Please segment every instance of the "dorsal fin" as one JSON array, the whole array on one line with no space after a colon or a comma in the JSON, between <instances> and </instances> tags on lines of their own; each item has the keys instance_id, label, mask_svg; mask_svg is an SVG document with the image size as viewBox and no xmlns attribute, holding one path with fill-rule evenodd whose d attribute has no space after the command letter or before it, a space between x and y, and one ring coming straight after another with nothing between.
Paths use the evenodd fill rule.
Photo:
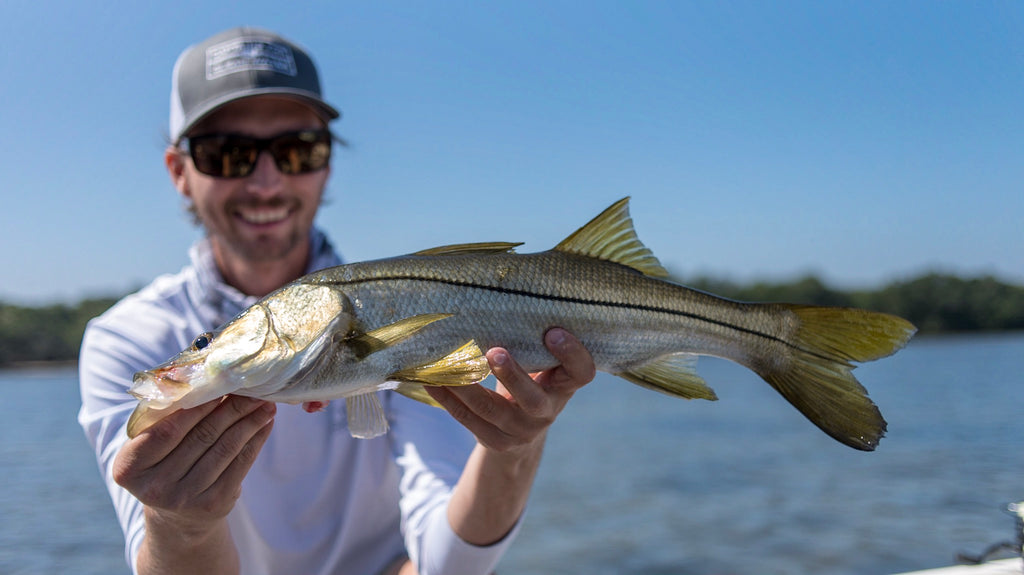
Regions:
<instances>
[{"instance_id":1,"label":"dorsal fin","mask_svg":"<svg viewBox=\"0 0 1024 575\"><path fill-rule=\"evenodd\" d=\"M634 230L628 209L629 196L618 201L557 245L554 250L615 262L635 269L648 276L667 277L668 273L649 249L641 243Z\"/></svg>"},{"instance_id":2,"label":"dorsal fin","mask_svg":"<svg viewBox=\"0 0 1024 575\"><path fill-rule=\"evenodd\" d=\"M499 253L514 253L514 248L523 244L523 242L514 243L506 242L486 242L482 243L470 243L449 245L426 249L414 253L411 255L420 256L463 255L470 255L474 254L483 255Z\"/></svg>"}]
</instances>

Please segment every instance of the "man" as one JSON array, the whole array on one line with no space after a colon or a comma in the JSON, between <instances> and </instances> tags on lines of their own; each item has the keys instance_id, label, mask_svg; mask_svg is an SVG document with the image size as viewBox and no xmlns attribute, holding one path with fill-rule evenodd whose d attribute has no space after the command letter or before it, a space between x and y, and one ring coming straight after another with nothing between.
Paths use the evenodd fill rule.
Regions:
<instances>
[{"instance_id":1,"label":"man","mask_svg":"<svg viewBox=\"0 0 1024 575\"><path fill-rule=\"evenodd\" d=\"M171 139L164 158L171 179L207 235L190 250L192 263L176 275L163 276L89 324L79 360L83 404L79 419L95 451L126 538L126 556L135 573L490 573L515 536L541 456L546 431L573 393L594 376L593 361L576 339L557 327L545 334L545 343L562 365L531 378L500 348L486 354L499 383L495 392L479 386L429 390L448 413L388 392L380 394L392 428L386 436L369 440L352 439L345 428L344 401L332 402L320 413L307 414L300 408L233 396L172 414L129 441L124 431L135 402L127 392L133 372L154 366L190 344L195 335L219 326L263 295L306 273L341 262L324 235L312 226L328 178L332 137L326 126L340 114L323 100L315 64L302 48L270 32L243 28L228 30L186 50L176 63L172 78Z\"/></svg>"}]
</instances>

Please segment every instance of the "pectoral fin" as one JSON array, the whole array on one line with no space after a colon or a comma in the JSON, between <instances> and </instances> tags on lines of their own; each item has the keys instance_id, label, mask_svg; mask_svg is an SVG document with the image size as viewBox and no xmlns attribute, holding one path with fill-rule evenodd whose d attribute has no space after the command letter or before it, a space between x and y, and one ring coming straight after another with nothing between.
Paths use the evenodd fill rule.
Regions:
<instances>
[{"instance_id":1,"label":"pectoral fin","mask_svg":"<svg viewBox=\"0 0 1024 575\"><path fill-rule=\"evenodd\" d=\"M423 314L406 318L363 334L356 335L349 338L349 344L355 352L358 359L362 359L371 354L394 345L411 336L431 323L452 316L453 314L437 313L433 314Z\"/></svg>"},{"instance_id":2,"label":"pectoral fin","mask_svg":"<svg viewBox=\"0 0 1024 575\"><path fill-rule=\"evenodd\" d=\"M389 379L400 382L442 386L467 385L481 381L489 375L490 369L485 356L475 342L471 340L450 354L432 363L402 370L392 375Z\"/></svg>"},{"instance_id":3,"label":"pectoral fin","mask_svg":"<svg viewBox=\"0 0 1024 575\"><path fill-rule=\"evenodd\" d=\"M665 356L647 364L616 374L633 383L652 390L687 399L698 399L717 400L716 394L695 371L697 355L680 353Z\"/></svg>"},{"instance_id":4,"label":"pectoral fin","mask_svg":"<svg viewBox=\"0 0 1024 575\"><path fill-rule=\"evenodd\" d=\"M365 439L377 437L386 433L389 427L384 411L379 399L375 393L371 392L346 398L346 409L349 432L353 437Z\"/></svg>"}]
</instances>

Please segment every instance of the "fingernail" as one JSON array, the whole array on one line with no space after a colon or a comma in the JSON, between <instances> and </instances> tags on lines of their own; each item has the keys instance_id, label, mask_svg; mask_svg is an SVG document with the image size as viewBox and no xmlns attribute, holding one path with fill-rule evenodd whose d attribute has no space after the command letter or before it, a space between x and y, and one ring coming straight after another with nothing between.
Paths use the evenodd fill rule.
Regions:
<instances>
[{"instance_id":1,"label":"fingernail","mask_svg":"<svg viewBox=\"0 0 1024 575\"><path fill-rule=\"evenodd\" d=\"M550 345L554 346L558 346L562 345L565 341L565 331L559 328L553 328L547 332L547 341Z\"/></svg>"},{"instance_id":2,"label":"fingernail","mask_svg":"<svg viewBox=\"0 0 1024 575\"><path fill-rule=\"evenodd\" d=\"M503 366L508 360L508 354L502 351L492 353L492 360L495 365L499 366Z\"/></svg>"}]
</instances>

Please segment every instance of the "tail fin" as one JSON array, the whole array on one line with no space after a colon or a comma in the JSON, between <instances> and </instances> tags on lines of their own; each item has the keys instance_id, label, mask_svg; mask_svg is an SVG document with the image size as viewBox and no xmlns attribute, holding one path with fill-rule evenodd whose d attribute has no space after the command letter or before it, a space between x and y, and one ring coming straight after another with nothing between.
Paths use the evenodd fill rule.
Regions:
<instances>
[{"instance_id":1,"label":"tail fin","mask_svg":"<svg viewBox=\"0 0 1024 575\"><path fill-rule=\"evenodd\" d=\"M791 341L792 353L788 361L765 362L765 368L756 370L771 385L812 422L833 438L851 447L866 451L874 450L886 430L886 423L875 404L868 398L867 392L852 374L853 362L865 362L891 355L903 347L916 332L916 328L904 319L891 315L857 309L786 305L787 309L795 315L799 324Z\"/></svg>"}]
</instances>

